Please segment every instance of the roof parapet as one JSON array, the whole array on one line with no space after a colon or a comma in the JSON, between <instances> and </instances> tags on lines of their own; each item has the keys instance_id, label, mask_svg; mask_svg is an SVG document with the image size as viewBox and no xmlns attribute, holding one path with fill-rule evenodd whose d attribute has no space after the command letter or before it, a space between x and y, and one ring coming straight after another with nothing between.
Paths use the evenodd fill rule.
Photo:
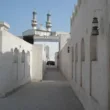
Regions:
<instances>
[{"instance_id":1,"label":"roof parapet","mask_svg":"<svg viewBox=\"0 0 110 110\"><path fill-rule=\"evenodd\" d=\"M4 30L8 31L10 27L11 26L7 23L3 21L0 21L0 30Z\"/></svg>"}]
</instances>

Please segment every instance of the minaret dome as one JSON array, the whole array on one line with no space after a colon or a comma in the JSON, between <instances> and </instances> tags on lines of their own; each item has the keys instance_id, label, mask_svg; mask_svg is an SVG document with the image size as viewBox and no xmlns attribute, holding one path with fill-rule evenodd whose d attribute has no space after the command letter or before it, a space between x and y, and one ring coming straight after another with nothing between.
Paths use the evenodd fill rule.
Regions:
<instances>
[{"instance_id":1,"label":"minaret dome","mask_svg":"<svg viewBox=\"0 0 110 110\"><path fill-rule=\"evenodd\" d=\"M49 13L47 13L47 17L46 26L47 31L50 31L51 32L52 23L51 22L51 14Z\"/></svg>"},{"instance_id":2,"label":"minaret dome","mask_svg":"<svg viewBox=\"0 0 110 110\"><path fill-rule=\"evenodd\" d=\"M37 15L36 11L33 11L33 15L32 24L31 24L33 29L37 29L37 24L36 15Z\"/></svg>"}]
</instances>

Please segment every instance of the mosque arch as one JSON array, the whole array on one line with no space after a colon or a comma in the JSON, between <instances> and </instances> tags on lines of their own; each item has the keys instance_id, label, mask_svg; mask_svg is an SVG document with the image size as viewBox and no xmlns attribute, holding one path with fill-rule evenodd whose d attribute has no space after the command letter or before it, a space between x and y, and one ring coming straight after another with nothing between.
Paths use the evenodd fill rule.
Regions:
<instances>
[{"instance_id":1,"label":"mosque arch","mask_svg":"<svg viewBox=\"0 0 110 110\"><path fill-rule=\"evenodd\" d=\"M84 38L82 38L81 43L81 61L85 61L85 47Z\"/></svg>"},{"instance_id":2,"label":"mosque arch","mask_svg":"<svg viewBox=\"0 0 110 110\"><path fill-rule=\"evenodd\" d=\"M77 68L78 56L78 46L76 42L75 49L75 80L77 83Z\"/></svg>"},{"instance_id":3,"label":"mosque arch","mask_svg":"<svg viewBox=\"0 0 110 110\"><path fill-rule=\"evenodd\" d=\"M23 49L21 59L22 63L25 63L25 51Z\"/></svg>"},{"instance_id":4,"label":"mosque arch","mask_svg":"<svg viewBox=\"0 0 110 110\"><path fill-rule=\"evenodd\" d=\"M74 68L74 66L73 68L74 64L74 46L72 46L72 78L73 80Z\"/></svg>"},{"instance_id":5,"label":"mosque arch","mask_svg":"<svg viewBox=\"0 0 110 110\"><path fill-rule=\"evenodd\" d=\"M15 48L13 52L13 60L14 66L13 64L14 68L14 79L18 80L18 62L19 56L19 52L18 48Z\"/></svg>"},{"instance_id":6,"label":"mosque arch","mask_svg":"<svg viewBox=\"0 0 110 110\"><path fill-rule=\"evenodd\" d=\"M90 39L90 60L93 61L97 61L97 36L91 36Z\"/></svg>"},{"instance_id":7,"label":"mosque arch","mask_svg":"<svg viewBox=\"0 0 110 110\"><path fill-rule=\"evenodd\" d=\"M15 48L14 51L14 63L18 63L18 54L19 52L17 48Z\"/></svg>"},{"instance_id":8,"label":"mosque arch","mask_svg":"<svg viewBox=\"0 0 110 110\"><path fill-rule=\"evenodd\" d=\"M72 62L74 62L74 46L72 46Z\"/></svg>"},{"instance_id":9,"label":"mosque arch","mask_svg":"<svg viewBox=\"0 0 110 110\"><path fill-rule=\"evenodd\" d=\"M48 45L47 44L44 48L47 60L49 60L49 56L50 58L49 53L50 49Z\"/></svg>"},{"instance_id":10,"label":"mosque arch","mask_svg":"<svg viewBox=\"0 0 110 110\"><path fill-rule=\"evenodd\" d=\"M78 46L76 42L75 51L75 61L78 62Z\"/></svg>"},{"instance_id":11,"label":"mosque arch","mask_svg":"<svg viewBox=\"0 0 110 110\"><path fill-rule=\"evenodd\" d=\"M81 43L81 61L80 65L81 63L80 68L80 85L82 88L82 84L83 76L82 78L83 74L82 71L83 67L83 63L85 60L85 45L84 38L82 38Z\"/></svg>"}]
</instances>

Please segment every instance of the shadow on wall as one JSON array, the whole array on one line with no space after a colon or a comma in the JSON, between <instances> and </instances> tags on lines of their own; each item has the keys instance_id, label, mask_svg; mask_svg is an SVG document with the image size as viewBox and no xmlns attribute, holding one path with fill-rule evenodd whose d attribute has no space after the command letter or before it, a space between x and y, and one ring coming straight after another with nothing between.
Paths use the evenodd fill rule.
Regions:
<instances>
[{"instance_id":1,"label":"shadow on wall","mask_svg":"<svg viewBox=\"0 0 110 110\"><path fill-rule=\"evenodd\" d=\"M16 47L15 49L11 49L10 52L2 53L0 53L0 95L1 97L5 95L7 92L11 91L16 88L22 85L23 85L31 80L30 67L30 54L29 50L28 52L25 52L24 50L20 53L18 49Z\"/></svg>"}]
</instances>

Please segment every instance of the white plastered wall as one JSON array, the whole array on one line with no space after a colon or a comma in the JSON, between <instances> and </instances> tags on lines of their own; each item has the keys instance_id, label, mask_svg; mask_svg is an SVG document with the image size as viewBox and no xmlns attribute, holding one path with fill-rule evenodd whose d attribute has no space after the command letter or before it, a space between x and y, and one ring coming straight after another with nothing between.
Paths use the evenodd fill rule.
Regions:
<instances>
[{"instance_id":1,"label":"white plastered wall","mask_svg":"<svg viewBox=\"0 0 110 110\"><path fill-rule=\"evenodd\" d=\"M69 77L70 78L69 80L71 85L73 89L74 90L84 106L85 109L88 110L108 110L108 73L109 75L108 66L107 44L106 27L106 18L107 16L105 15L106 9L106 5L105 0L86 0L84 1L82 0L82 4L81 5L78 9L78 13L76 15L74 19L74 21L72 21L71 32L71 46L73 46L74 48L74 52L75 52L75 46L77 42L78 48L78 61L76 65L76 71L75 68L75 61L73 64L73 76L73 80L70 80L71 74L71 72L67 72L71 70L72 70L71 67L72 67L71 58L67 52L67 47L69 44L69 42L67 43L61 51L60 55L60 59L61 71L62 69L64 73L67 78ZM90 62L90 39L92 27L92 23L93 17L97 17L99 21L99 36L97 36L97 50L98 60L96 61ZM82 63L82 88L80 84L81 70L81 42L82 38L84 38L85 46L85 62ZM91 83L92 83L90 88L90 72L91 74ZM76 83L75 78L76 77L77 81ZM75 58L75 53L74 54L74 60ZM75 76L75 73L76 74L78 75ZM91 94L90 96L90 92L91 90ZM100 20L103 19L103 21Z\"/></svg>"},{"instance_id":2,"label":"white plastered wall","mask_svg":"<svg viewBox=\"0 0 110 110\"><path fill-rule=\"evenodd\" d=\"M0 95L2 96L16 88L27 83L32 80L33 73L34 74L36 74L37 80L38 81L42 79L42 77L39 77L39 74L42 74L42 66L38 64L39 68L33 68L34 62L32 61L37 61L35 62L35 66L37 62L42 62L42 57L39 56L42 54L42 53L40 49L43 49L38 46L38 48L37 48L33 51L34 46L17 37L13 35L7 31L6 30L2 30L1 32L0 30ZM18 60L15 64L14 59L15 61L14 54L14 53L15 47L18 51L18 55L17 53L18 59ZM23 49L25 53L25 62L22 62L22 53ZM35 52L39 52L38 53L36 57L32 57Z\"/></svg>"}]
</instances>

